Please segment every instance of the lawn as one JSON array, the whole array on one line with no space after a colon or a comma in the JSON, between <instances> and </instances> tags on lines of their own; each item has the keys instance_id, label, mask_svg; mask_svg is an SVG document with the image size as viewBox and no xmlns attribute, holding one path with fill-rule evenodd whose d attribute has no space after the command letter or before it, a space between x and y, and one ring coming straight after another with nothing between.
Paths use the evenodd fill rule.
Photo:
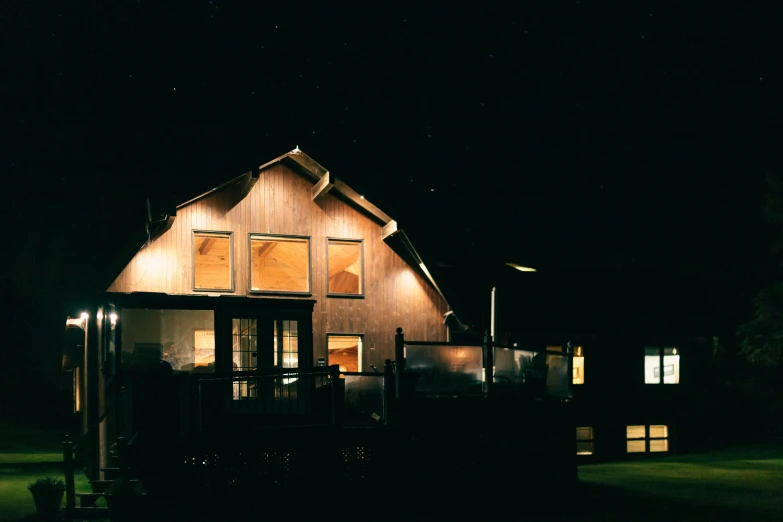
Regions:
<instances>
[{"instance_id":1,"label":"lawn","mask_svg":"<svg viewBox=\"0 0 783 522\"><path fill-rule=\"evenodd\" d=\"M581 486L580 496L585 509L581 516L572 518L595 520L667 520L711 521L746 520L762 521L783 520L783 447L768 447L754 446L686 456L675 456L652 460L582 466L579 471Z\"/></svg>"},{"instance_id":2,"label":"lawn","mask_svg":"<svg viewBox=\"0 0 783 522\"><path fill-rule=\"evenodd\" d=\"M23 429L4 425L0 431L0 522L21 521L30 518L35 512L34 502L26 486L37 479L48 476L63 478L62 451L58 435L39 430ZM75 478L77 491L90 491L88 482L83 473L77 471Z\"/></svg>"}]
</instances>

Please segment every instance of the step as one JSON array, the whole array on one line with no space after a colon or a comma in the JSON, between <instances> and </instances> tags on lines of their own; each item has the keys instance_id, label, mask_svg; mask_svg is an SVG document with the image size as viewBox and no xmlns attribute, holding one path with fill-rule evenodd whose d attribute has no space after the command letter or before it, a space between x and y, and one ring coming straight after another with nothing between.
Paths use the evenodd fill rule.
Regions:
<instances>
[{"instance_id":1,"label":"step","mask_svg":"<svg viewBox=\"0 0 783 522\"><path fill-rule=\"evenodd\" d=\"M95 507L96 501L100 498L104 496L102 492L93 492L89 493L85 492L76 492L75 496L79 498L79 507Z\"/></svg>"},{"instance_id":2,"label":"step","mask_svg":"<svg viewBox=\"0 0 783 522\"><path fill-rule=\"evenodd\" d=\"M89 481L94 493L101 493L105 491L115 480L95 480ZM130 479L130 481L133 485L139 483L139 479Z\"/></svg>"},{"instance_id":3,"label":"step","mask_svg":"<svg viewBox=\"0 0 783 522\"><path fill-rule=\"evenodd\" d=\"M77 521L92 520L104 520L109 518L109 512L107 507L75 507L73 513L73 520Z\"/></svg>"}]
</instances>

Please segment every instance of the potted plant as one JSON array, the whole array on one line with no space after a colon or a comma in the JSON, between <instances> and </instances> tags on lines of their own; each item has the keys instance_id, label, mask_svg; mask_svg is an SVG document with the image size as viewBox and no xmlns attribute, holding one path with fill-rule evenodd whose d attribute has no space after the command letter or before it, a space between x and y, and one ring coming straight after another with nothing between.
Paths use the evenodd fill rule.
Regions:
<instances>
[{"instance_id":1,"label":"potted plant","mask_svg":"<svg viewBox=\"0 0 783 522\"><path fill-rule=\"evenodd\" d=\"M138 517L142 514L143 506L143 502L146 497L146 493L138 482L120 478L118 478L108 487L104 493L106 500L110 518L112 522L130 522L141 519Z\"/></svg>"},{"instance_id":2,"label":"potted plant","mask_svg":"<svg viewBox=\"0 0 783 522\"><path fill-rule=\"evenodd\" d=\"M32 494L38 516L43 520L49 520L56 519L59 515L60 508L65 490L65 484L61 478L46 477L37 480L27 486Z\"/></svg>"}]
</instances>

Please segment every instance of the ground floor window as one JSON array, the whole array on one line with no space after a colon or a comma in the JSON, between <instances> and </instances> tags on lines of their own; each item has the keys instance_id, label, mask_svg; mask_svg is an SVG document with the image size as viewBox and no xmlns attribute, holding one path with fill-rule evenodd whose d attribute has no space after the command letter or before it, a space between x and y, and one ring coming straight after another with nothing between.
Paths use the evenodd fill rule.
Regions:
<instances>
[{"instance_id":1,"label":"ground floor window","mask_svg":"<svg viewBox=\"0 0 783 522\"><path fill-rule=\"evenodd\" d=\"M214 315L212 310L135 309L134 309L123 309L121 313L122 317L122 353L123 363L140 366L159 366L162 361L168 363L174 371L214 371L215 358Z\"/></svg>"},{"instance_id":2,"label":"ground floor window","mask_svg":"<svg viewBox=\"0 0 783 522\"><path fill-rule=\"evenodd\" d=\"M341 372L363 372L362 357L363 344L361 335L349 334L327 334L327 365L339 365Z\"/></svg>"},{"instance_id":3,"label":"ground floor window","mask_svg":"<svg viewBox=\"0 0 783 522\"><path fill-rule=\"evenodd\" d=\"M627 453L664 452L669 452L668 439L668 425L630 425L626 427Z\"/></svg>"},{"instance_id":4,"label":"ground floor window","mask_svg":"<svg viewBox=\"0 0 783 522\"><path fill-rule=\"evenodd\" d=\"M594 452L594 436L592 427L576 427L576 447L577 455L592 455Z\"/></svg>"}]
</instances>

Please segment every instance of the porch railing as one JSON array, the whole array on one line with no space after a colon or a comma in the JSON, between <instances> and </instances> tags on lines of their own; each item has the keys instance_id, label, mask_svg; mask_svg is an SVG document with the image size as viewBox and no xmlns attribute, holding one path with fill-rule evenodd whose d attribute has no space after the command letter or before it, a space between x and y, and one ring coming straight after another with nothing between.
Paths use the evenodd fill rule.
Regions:
<instances>
[{"instance_id":1,"label":"porch railing","mask_svg":"<svg viewBox=\"0 0 783 522\"><path fill-rule=\"evenodd\" d=\"M340 372L337 365L307 369L276 369L257 371L233 372L229 374L201 374L196 377L198 424L198 430L203 431L218 417L235 419L250 415L256 418L263 417L272 424L306 423L313 424L371 425L384 423L386 419L384 398L385 378L383 373L353 372Z\"/></svg>"}]
</instances>

